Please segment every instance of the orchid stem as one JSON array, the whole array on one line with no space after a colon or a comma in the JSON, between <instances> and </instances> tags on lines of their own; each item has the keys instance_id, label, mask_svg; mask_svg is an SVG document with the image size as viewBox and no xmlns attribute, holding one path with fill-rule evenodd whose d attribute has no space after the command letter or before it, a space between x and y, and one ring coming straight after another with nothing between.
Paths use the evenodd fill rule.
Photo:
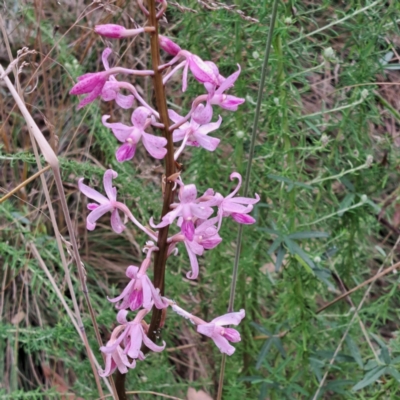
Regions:
<instances>
[{"instance_id":1,"label":"orchid stem","mask_svg":"<svg viewBox=\"0 0 400 400\"><path fill-rule=\"evenodd\" d=\"M265 55L262 67L256 106L252 130L251 144L250 146L248 162L244 182L244 197L247 197L249 188L249 184L255 145L257 134L259 120L265 82L268 63L269 59L274 28L277 14L278 0L274 0L266 46ZM228 313L233 311L235 294L238 274L239 261L240 257L243 227L240 223L238 232L234 263L232 275L229 304L228 305ZM218 388L217 400L221 400L222 396L226 359L226 354L223 354L221 364Z\"/></svg>"}]
</instances>

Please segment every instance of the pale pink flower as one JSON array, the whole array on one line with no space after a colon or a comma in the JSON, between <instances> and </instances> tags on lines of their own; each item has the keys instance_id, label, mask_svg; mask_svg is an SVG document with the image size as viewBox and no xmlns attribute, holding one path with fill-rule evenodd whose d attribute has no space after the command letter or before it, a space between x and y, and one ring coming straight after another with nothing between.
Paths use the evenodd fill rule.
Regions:
<instances>
[{"instance_id":1,"label":"pale pink flower","mask_svg":"<svg viewBox=\"0 0 400 400\"><path fill-rule=\"evenodd\" d=\"M146 273L148 267L150 263L150 258L146 257L142 264L140 269L135 266L129 266L126 272L126 276L131 279L129 283L118 297L112 299L108 299L110 302L115 303L121 301L121 303L115 307L118 309L125 309L129 308L133 311L138 309L143 306L146 309L151 309L154 303L157 309L161 309L168 306L162 300L160 294L159 289L156 289Z\"/></svg>"},{"instance_id":2,"label":"pale pink flower","mask_svg":"<svg viewBox=\"0 0 400 400\"><path fill-rule=\"evenodd\" d=\"M197 190L194 184L185 185L179 180L176 182L180 185L179 196L180 203L175 203L171 204L172 211L168 213L162 218L162 222L154 226L156 228L161 228L171 224L177 217L182 217L181 229L186 238L190 241L193 240L195 230L194 223L194 218L206 219L213 213L213 209L209 206L208 202L204 202L198 203L197 198Z\"/></svg>"},{"instance_id":3,"label":"pale pink flower","mask_svg":"<svg viewBox=\"0 0 400 400\"><path fill-rule=\"evenodd\" d=\"M96 201L98 203L89 203L87 206L91 212L87 218L87 230L94 230L96 225L96 221L102 216L108 212L111 212L111 226L116 233L120 233L126 228L120 217L118 209L124 210L126 207L121 203L117 202L116 198L117 192L116 188L112 186L112 179L117 177L119 175L114 171L110 169L104 173L103 182L104 187L107 197L106 197L83 183L84 178L80 178L78 181L79 190L89 198Z\"/></svg>"},{"instance_id":4,"label":"pale pink flower","mask_svg":"<svg viewBox=\"0 0 400 400\"><path fill-rule=\"evenodd\" d=\"M105 366L104 370L99 369L99 375L102 377L106 377L111 375L115 372L117 368L121 374L125 374L128 372L128 368L133 369L136 367L136 360L134 359L130 363L127 356L121 346L117 345L113 351L106 354L105 358ZM120 326L114 330L109 341L108 341L106 346L103 348L111 348L115 344L118 335L121 330L121 326Z\"/></svg>"},{"instance_id":5,"label":"pale pink flower","mask_svg":"<svg viewBox=\"0 0 400 400\"><path fill-rule=\"evenodd\" d=\"M167 151L164 147L167 143L166 139L162 137L159 137L146 133L145 130L151 123L150 112L147 108L140 106L132 113L131 120L133 126L128 126L121 123L106 123L110 116L105 114L102 118L103 125L111 129L117 139L124 144L116 151L116 155L117 161L121 162L132 159L135 155L137 144L141 139L147 151L156 159L162 159L165 155Z\"/></svg>"},{"instance_id":6,"label":"pale pink flower","mask_svg":"<svg viewBox=\"0 0 400 400\"><path fill-rule=\"evenodd\" d=\"M213 339L214 342L220 351L228 355L232 355L235 351L235 348L228 342L238 342L242 340L238 331L232 328L225 328L224 325L238 325L245 316L245 311L246 310L242 309L238 312L232 312L216 318L211 321L212 322L199 324L197 326L197 332L198 332Z\"/></svg>"},{"instance_id":7,"label":"pale pink flower","mask_svg":"<svg viewBox=\"0 0 400 400\"><path fill-rule=\"evenodd\" d=\"M204 250L209 250L215 248L222 240L218 233L218 230L215 225L219 219L217 216L208 220L202 221L196 226L192 240L188 239L183 232L173 236L170 240L172 242L171 246L174 247L179 242L183 242L186 248L189 258L191 266L191 270L186 275L188 279L194 279L198 278L199 268L197 257L203 255Z\"/></svg>"},{"instance_id":8,"label":"pale pink flower","mask_svg":"<svg viewBox=\"0 0 400 400\"><path fill-rule=\"evenodd\" d=\"M183 141L182 145L175 155L175 160L186 145L190 146L201 147L209 151L214 151L220 142L220 139L208 136L208 133L214 131L220 127L222 119L219 115L218 121L213 123L209 123L201 125L192 118L190 122L186 122L179 127L179 129L175 129L173 133L173 142ZM178 123L183 117L179 116L174 110L168 110L169 116L173 122ZM199 104L200 109L204 108L203 104Z\"/></svg>"},{"instance_id":9,"label":"pale pink flower","mask_svg":"<svg viewBox=\"0 0 400 400\"><path fill-rule=\"evenodd\" d=\"M128 109L132 107L134 102L134 95L124 95L120 93L120 89L118 85L118 81L114 75L110 75L108 80L105 84L102 90L101 97L105 102L115 100L118 106L124 109ZM105 70L109 72L110 68L108 58L112 52L111 48L106 48L102 54L102 60Z\"/></svg>"},{"instance_id":10,"label":"pale pink flower","mask_svg":"<svg viewBox=\"0 0 400 400\"><path fill-rule=\"evenodd\" d=\"M147 325L143 320L144 316L150 311L146 309L139 311L134 320L130 322L127 319L128 310L120 310L117 315L117 320L121 325L114 329L118 331L119 335L112 343L106 346L103 346L99 349L106 354L114 354L119 346L123 347L123 353L133 359L145 360L145 357L141 349L143 343L151 350L155 352L159 352L163 351L166 345L164 341L162 346L159 346L149 339L146 333L148 329Z\"/></svg>"},{"instance_id":11,"label":"pale pink flower","mask_svg":"<svg viewBox=\"0 0 400 400\"><path fill-rule=\"evenodd\" d=\"M221 194L217 193L215 196L215 198L218 203L219 210L218 213L220 220L219 227L221 223L222 217L226 217L230 216L237 222L243 224L251 224L255 223L255 219L249 215L253 208L253 204L259 203L260 198L258 194L256 194L254 199L252 198L240 197L234 197L240 189L242 182L242 178L240 174L235 172L230 175L230 180L237 179L239 180L238 184L234 191L224 198Z\"/></svg>"}]
</instances>

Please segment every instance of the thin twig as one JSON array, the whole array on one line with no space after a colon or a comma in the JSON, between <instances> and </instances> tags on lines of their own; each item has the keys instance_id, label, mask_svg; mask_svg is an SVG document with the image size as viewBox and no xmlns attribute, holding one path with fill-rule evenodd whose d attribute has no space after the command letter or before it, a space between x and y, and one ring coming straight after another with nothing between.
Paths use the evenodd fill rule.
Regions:
<instances>
[{"instance_id":1,"label":"thin twig","mask_svg":"<svg viewBox=\"0 0 400 400\"><path fill-rule=\"evenodd\" d=\"M13 189L0 199L0 204L12 196L22 188L32 181L34 180L43 173L51 169L51 166L49 165L48 164L45 168L41 169L40 170Z\"/></svg>"},{"instance_id":2,"label":"thin twig","mask_svg":"<svg viewBox=\"0 0 400 400\"><path fill-rule=\"evenodd\" d=\"M277 14L278 0L274 0L269 30L267 40L265 54L261 72L255 113L252 130L252 134L247 167L244 182L244 198L248 195L251 170L257 133L264 87L268 63L269 59L275 22ZM235 256L232 277L229 302L228 307L228 313L233 312L234 306L234 302L238 272L242 238L243 225L239 225L238 236L237 235ZM226 359L226 354L223 354L221 364L218 388L217 400L221 400L223 387Z\"/></svg>"}]
</instances>

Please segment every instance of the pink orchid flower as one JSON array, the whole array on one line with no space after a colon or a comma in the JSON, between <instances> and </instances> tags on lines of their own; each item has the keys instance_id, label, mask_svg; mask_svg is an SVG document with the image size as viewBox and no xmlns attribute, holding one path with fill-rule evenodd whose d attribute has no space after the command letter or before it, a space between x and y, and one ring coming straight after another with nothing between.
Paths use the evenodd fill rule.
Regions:
<instances>
[{"instance_id":1,"label":"pink orchid flower","mask_svg":"<svg viewBox=\"0 0 400 400\"><path fill-rule=\"evenodd\" d=\"M119 106L126 109L132 107L134 98L134 96L130 95L126 96L119 93L121 84L115 77L114 75L120 73L131 75L149 76L154 74L154 72L150 70L135 70L119 67L109 68L108 58L112 51L110 48L106 48L102 54L102 60L105 70L100 72L85 74L77 78L78 82L73 87L69 93L75 95L88 94L78 105L78 109L83 107L92 102L98 97L101 96L104 101L115 100ZM136 95L139 100L138 94Z\"/></svg>"},{"instance_id":2,"label":"pink orchid flower","mask_svg":"<svg viewBox=\"0 0 400 400\"><path fill-rule=\"evenodd\" d=\"M154 303L157 309L161 309L168 306L162 300L160 294L159 289L156 289L146 273L148 267L150 263L150 259L151 249L148 253L140 268L133 266L127 267L126 276L131 279L131 280L119 296L113 299L107 298L110 302L115 303L121 301L121 303L115 307L118 309L125 309L130 308L133 312L141 307L147 309L151 309Z\"/></svg>"},{"instance_id":3,"label":"pink orchid flower","mask_svg":"<svg viewBox=\"0 0 400 400\"><path fill-rule=\"evenodd\" d=\"M94 230L96 225L96 221L102 216L108 212L111 212L111 224L112 228L116 233L120 233L125 229L125 225L121 220L118 210L119 208L125 213L126 206L116 201L117 192L116 188L112 186L112 179L117 178L118 174L110 168L104 173L103 182L104 187L107 197L106 197L83 183L84 178L80 178L78 181L79 190L89 198L94 200L98 203L88 203L87 208L92 211L87 218L87 230Z\"/></svg>"},{"instance_id":4,"label":"pink orchid flower","mask_svg":"<svg viewBox=\"0 0 400 400\"><path fill-rule=\"evenodd\" d=\"M101 97L106 102L114 100L117 104L119 106L124 109L128 109L132 107L134 102L134 95L124 95L120 93L120 88L118 87L117 80L114 75L110 75L108 80L105 84L102 90ZM110 70L108 58L112 52L111 48L106 48L102 54L102 61L106 72Z\"/></svg>"},{"instance_id":5,"label":"pink orchid flower","mask_svg":"<svg viewBox=\"0 0 400 400\"><path fill-rule=\"evenodd\" d=\"M139 311L134 320L130 322L126 319L128 312L127 310L120 310L117 315L117 320L121 325L116 328L113 333L117 330L119 336L109 345L100 347L100 350L107 355L110 354L115 354L118 347L122 344L124 348L122 353L133 359L145 360L145 357L141 349L143 343L151 350L155 352L159 352L163 351L166 345L164 341L162 346L157 345L149 339L146 333L148 329L147 325L143 320L144 316L150 311L144 308L143 310Z\"/></svg>"},{"instance_id":6,"label":"pink orchid flower","mask_svg":"<svg viewBox=\"0 0 400 400\"><path fill-rule=\"evenodd\" d=\"M260 198L257 193L255 199L242 197L234 197L239 190L241 186L242 182L242 178L240 174L235 172L230 175L230 180L237 179L239 180L238 184L234 191L224 198L221 194L217 193L215 197L218 203L219 210L218 213L220 219L219 226L221 225L222 217L226 217L230 216L237 222L243 224L251 224L255 223L255 219L248 215L253 209L253 204L259 203Z\"/></svg>"},{"instance_id":7,"label":"pink orchid flower","mask_svg":"<svg viewBox=\"0 0 400 400\"><path fill-rule=\"evenodd\" d=\"M229 355L231 355L235 352L235 348L229 344L229 341L234 343L241 341L240 333L236 330L232 328L224 328L225 325L238 325L245 316L245 310L243 309L237 312L228 313L214 319L208 323L190 313L178 306L172 300L165 299L171 306L171 307L176 313L184 318L189 319L193 324L197 325L197 332L209 337L213 339L214 342L222 353Z\"/></svg>"},{"instance_id":8,"label":"pink orchid flower","mask_svg":"<svg viewBox=\"0 0 400 400\"><path fill-rule=\"evenodd\" d=\"M202 125L196 122L192 118L190 122L186 122L173 132L173 142L184 141L175 154L175 158L176 160L183 150L185 145L197 147L202 147L209 151L214 151L220 142L220 139L208 136L208 133L214 131L220 127L222 119L219 115L218 121L213 123L209 123ZM172 121L176 123L180 121L183 117L179 116L174 110L168 110L169 116ZM202 109L205 107L201 104L198 106Z\"/></svg>"},{"instance_id":9,"label":"pink orchid flower","mask_svg":"<svg viewBox=\"0 0 400 400\"><path fill-rule=\"evenodd\" d=\"M224 325L238 325L245 316L245 311L246 310L242 309L238 312L234 312L223 315L214 319L208 323L199 324L197 327L197 332L209 337L212 339L220 351L228 355L232 355L235 351L235 348L228 342L238 342L242 340L238 331L232 328L225 328Z\"/></svg>"},{"instance_id":10,"label":"pink orchid flower","mask_svg":"<svg viewBox=\"0 0 400 400\"><path fill-rule=\"evenodd\" d=\"M113 352L106 354L105 361L105 366L104 370L99 369L99 375L102 377L107 377L111 375L115 372L117 368L121 374L125 374L128 372L128 368L133 369L136 367L136 360L134 359L130 363L127 356L120 345L117 345ZM115 329L112 334L110 339L105 347L106 348L110 348L115 344L118 334L122 329Z\"/></svg>"},{"instance_id":11,"label":"pink orchid flower","mask_svg":"<svg viewBox=\"0 0 400 400\"><path fill-rule=\"evenodd\" d=\"M150 112L147 108L140 106L132 113L131 120L133 126L128 126L121 123L106 123L110 116L105 114L102 118L103 125L111 129L118 140L124 143L116 152L116 157L117 161L121 162L132 159L134 157L136 150L136 146L141 139L147 151L156 159L163 159L167 151L164 147L167 143L167 139L146 133L145 130L151 123Z\"/></svg>"},{"instance_id":12,"label":"pink orchid flower","mask_svg":"<svg viewBox=\"0 0 400 400\"><path fill-rule=\"evenodd\" d=\"M239 63L238 66L238 70L227 78L222 77L218 72L218 68L213 63L209 62L209 66L214 70L214 74L218 74L217 84L208 82L205 82L204 85L208 93L207 103L203 109L197 108L193 114L193 119L197 122L201 124L207 123L211 120L213 112L212 109L212 105L216 105L224 109L231 111L236 111L239 105L244 103L245 99L230 95L223 94L224 92L233 86L240 74L241 70Z\"/></svg>"},{"instance_id":13,"label":"pink orchid flower","mask_svg":"<svg viewBox=\"0 0 400 400\"><path fill-rule=\"evenodd\" d=\"M179 180L176 182L180 185L179 196L180 203L172 203L170 207L174 209L168 213L162 218L162 222L154 226L156 228L161 228L171 224L177 217L182 217L181 229L186 238L191 242L193 239L195 230L193 218L207 219L213 212L213 209L209 206L209 202L204 202L198 203L197 198L197 190L194 184L185 185Z\"/></svg>"},{"instance_id":14,"label":"pink orchid flower","mask_svg":"<svg viewBox=\"0 0 400 400\"><path fill-rule=\"evenodd\" d=\"M171 251L178 242L183 242L186 248L189 258L191 266L191 270L186 275L188 279L197 279L199 271L199 267L197 257L203 255L204 250L209 250L215 248L222 240L218 233L218 230L215 226L219 219L218 217L215 217L198 224L194 231L193 240L188 240L186 236L181 232L170 239L171 245Z\"/></svg>"},{"instance_id":15,"label":"pink orchid flower","mask_svg":"<svg viewBox=\"0 0 400 400\"><path fill-rule=\"evenodd\" d=\"M170 39L169 39L164 36L160 35L159 38L160 47L170 54L175 56L171 61L161 67L164 69L174 64L181 59L185 57L185 60L176 66L168 75L168 79L180 69L183 68L182 91L185 92L187 88L187 84L188 70L190 70L197 81L201 83L212 83L216 85L218 84L218 77L208 63L204 61L196 55L186 50L182 50L179 46Z\"/></svg>"}]
</instances>

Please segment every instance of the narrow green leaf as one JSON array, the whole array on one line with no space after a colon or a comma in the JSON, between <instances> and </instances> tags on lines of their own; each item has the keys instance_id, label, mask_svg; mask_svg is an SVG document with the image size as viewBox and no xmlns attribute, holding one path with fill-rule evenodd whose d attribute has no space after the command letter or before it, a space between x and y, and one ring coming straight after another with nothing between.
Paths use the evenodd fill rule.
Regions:
<instances>
[{"instance_id":1,"label":"narrow green leaf","mask_svg":"<svg viewBox=\"0 0 400 400\"><path fill-rule=\"evenodd\" d=\"M267 252L268 254L272 254L280 245L282 240L279 236L278 238L276 238L269 248Z\"/></svg>"},{"instance_id":2,"label":"narrow green leaf","mask_svg":"<svg viewBox=\"0 0 400 400\"><path fill-rule=\"evenodd\" d=\"M352 356L359 366L360 368L364 368L364 364L358 347L352 338L348 335L347 335L346 339L346 343L349 349Z\"/></svg>"},{"instance_id":3,"label":"narrow green leaf","mask_svg":"<svg viewBox=\"0 0 400 400\"><path fill-rule=\"evenodd\" d=\"M275 264L275 271L278 272L282 264L284 257L286 253L286 250L281 244L278 250L277 256Z\"/></svg>"},{"instance_id":4,"label":"narrow green leaf","mask_svg":"<svg viewBox=\"0 0 400 400\"><path fill-rule=\"evenodd\" d=\"M357 391L374 383L386 372L387 367L383 366L380 366L368 372L363 379L363 380L356 384L352 389L352 391Z\"/></svg>"},{"instance_id":5,"label":"narrow green leaf","mask_svg":"<svg viewBox=\"0 0 400 400\"><path fill-rule=\"evenodd\" d=\"M325 238L329 237L329 234L325 232L317 231L304 231L300 232L296 232L288 235L287 237L291 239L300 239L319 238Z\"/></svg>"}]
</instances>

